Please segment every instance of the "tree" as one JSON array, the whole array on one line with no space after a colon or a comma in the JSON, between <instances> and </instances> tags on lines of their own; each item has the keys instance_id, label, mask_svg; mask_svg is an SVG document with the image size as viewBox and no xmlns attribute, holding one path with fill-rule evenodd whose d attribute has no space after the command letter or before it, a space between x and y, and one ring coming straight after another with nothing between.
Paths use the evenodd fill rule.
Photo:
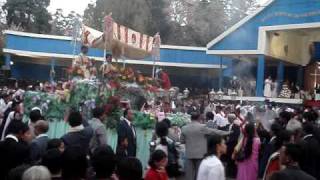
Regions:
<instances>
[{"instance_id":1,"label":"tree","mask_svg":"<svg viewBox=\"0 0 320 180\"><path fill-rule=\"evenodd\" d=\"M5 20L5 13L1 8L0 10L0 54L2 54L2 50L4 46L4 39L3 30L5 30L7 28Z\"/></svg>"},{"instance_id":2,"label":"tree","mask_svg":"<svg viewBox=\"0 0 320 180\"><path fill-rule=\"evenodd\" d=\"M192 17L194 9L198 1L199 0L167 0L170 2L169 9L169 13L171 20L181 25L182 26L189 24L189 22Z\"/></svg>"},{"instance_id":3,"label":"tree","mask_svg":"<svg viewBox=\"0 0 320 180\"><path fill-rule=\"evenodd\" d=\"M84 13L84 23L89 26L97 29L102 31L103 23L103 17L111 13L114 20L118 23L136 30L142 32L146 33L150 24L150 20L151 14L147 4L146 4L145 0L98 0L93 4L89 4L87 8Z\"/></svg>"},{"instance_id":4,"label":"tree","mask_svg":"<svg viewBox=\"0 0 320 180\"><path fill-rule=\"evenodd\" d=\"M65 17L63 10L61 9L57 9L55 13L52 16L52 25L51 34L68 36L72 36L73 34L73 29L74 31L76 21L81 21L82 18L81 15L77 14L76 12L72 11L67 15Z\"/></svg>"},{"instance_id":5,"label":"tree","mask_svg":"<svg viewBox=\"0 0 320 180\"><path fill-rule=\"evenodd\" d=\"M65 18L63 14L63 10L61 9L56 9L55 13L53 14L52 15L52 23L51 34L60 35L64 35L65 33L65 22L64 20Z\"/></svg>"},{"instance_id":6,"label":"tree","mask_svg":"<svg viewBox=\"0 0 320 180\"><path fill-rule=\"evenodd\" d=\"M7 1L2 7L2 8L6 13L6 21L8 25L9 26L13 25L22 27L25 31L37 33L49 33L51 28L50 24L51 16L47 9L50 3L50 0L7 0Z\"/></svg>"},{"instance_id":7,"label":"tree","mask_svg":"<svg viewBox=\"0 0 320 180\"><path fill-rule=\"evenodd\" d=\"M96 0L94 4L89 4L84 13L84 24L102 31L103 17L111 12L112 12L112 16L117 23L127 26L140 32L152 35L157 32L160 32L162 43L166 44L183 45L204 46L211 40L227 29L230 26L242 19L250 10L254 5L255 0L133 0Z\"/></svg>"},{"instance_id":8,"label":"tree","mask_svg":"<svg viewBox=\"0 0 320 180\"><path fill-rule=\"evenodd\" d=\"M168 12L165 11L168 5L165 0L107 0L98 0L93 4L89 4L84 13L84 24L102 31L103 23L103 17L111 13L114 20L118 23L133 29L146 34L153 35L157 32L164 34L168 33L170 27L168 23Z\"/></svg>"},{"instance_id":9,"label":"tree","mask_svg":"<svg viewBox=\"0 0 320 180\"><path fill-rule=\"evenodd\" d=\"M153 35L157 33L158 32L161 34L163 43L164 42L167 42L168 40L169 35L173 32L170 31L172 31L168 17L169 13L167 10L170 4L163 0L146 0L146 2L150 11L151 16L149 19L149 20L146 33L150 35Z\"/></svg>"},{"instance_id":10,"label":"tree","mask_svg":"<svg viewBox=\"0 0 320 180\"><path fill-rule=\"evenodd\" d=\"M101 4L100 0L95 3L91 3L87 5L89 6L85 9L84 13L83 22L86 25L101 31L103 30L102 22L103 24L103 19L106 15L105 11L103 6L99 6L96 4Z\"/></svg>"},{"instance_id":11,"label":"tree","mask_svg":"<svg viewBox=\"0 0 320 180\"><path fill-rule=\"evenodd\" d=\"M255 0L228 0L227 7L228 7L227 12L227 13L229 17L228 26L230 26L234 24L245 17L246 16L254 11L256 11L255 10L257 6L257 1Z\"/></svg>"},{"instance_id":12,"label":"tree","mask_svg":"<svg viewBox=\"0 0 320 180\"><path fill-rule=\"evenodd\" d=\"M199 1L194 9L193 15L190 21L190 25L192 26L195 32L195 33L201 35L196 38L199 38L198 41L197 45L204 46L211 40L220 34L225 30L226 30L227 16L225 9L225 5L223 1L216 1L203 0Z\"/></svg>"}]
</instances>

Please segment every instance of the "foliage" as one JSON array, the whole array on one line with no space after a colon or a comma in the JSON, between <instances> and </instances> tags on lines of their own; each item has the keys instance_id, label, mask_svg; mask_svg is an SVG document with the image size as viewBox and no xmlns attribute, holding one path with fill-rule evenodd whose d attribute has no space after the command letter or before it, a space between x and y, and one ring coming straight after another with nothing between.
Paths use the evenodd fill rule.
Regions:
<instances>
[{"instance_id":1,"label":"foliage","mask_svg":"<svg viewBox=\"0 0 320 180\"><path fill-rule=\"evenodd\" d=\"M88 5L84 13L83 22L87 25L101 31L104 29L102 24L104 16L112 13L112 16L117 23L124 25L138 31L151 35L151 36L160 31L160 34L164 34L164 38L166 37L165 34L169 33L170 28L165 10L168 4L165 0L147 0L149 1L141 0L96 0L96 2Z\"/></svg>"},{"instance_id":2,"label":"foliage","mask_svg":"<svg viewBox=\"0 0 320 180\"><path fill-rule=\"evenodd\" d=\"M118 107L116 108L109 114L108 115L106 119L106 127L112 129L117 128L118 123L122 115L122 112L120 108Z\"/></svg>"},{"instance_id":3,"label":"foliage","mask_svg":"<svg viewBox=\"0 0 320 180\"><path fill-rule=\"evenodd\" d=\"M44 114L46 119L51 120L61 120L65 117L64 116L66 105L59 102L59 99L57 95L39 92L35 92L29 91L25 93L24 102L24 112L27 116L28 115L33 107L38 107L42 109L43 114Z\"/></svg>"},{"instance_id":4,"label":"foliage","mask_svg":"<svg viewBox=\"0 0 320 180\"><path fill-rule=\"evenodd\" d=\"M74 107L72 108L77 108L77 110L80 106L84 105L90 101L95 101L97 97L98 91L98 87L94 84L86 83L84 82L80 83L77 83L70 93L70 105L71 103Z\"/></svg>"},{"instance_id":5,"label":"foliage","mask_svg":"<svg viewBox=\"0 0 320 180\"><path fill-rule=\"evenodd\" d=\"M227 16L224 10L224 5L223 1L214 1L208 2L210 1L201 0L195 7L193 11L193 15L189 22L193 28L194 32L195 33L191 33L192 35L197 34L195 35L199 34L201 36L196 37L198 42L203 45L204 45L215 37L222 33L225 29L226 28Z\"/></svg>"},{"instance_id":6,"label":"foliage","mask_svg":"<svg viewBox=\"0 0 320 180\"><path fill-rule=\"evenodd\" d=\"M84 13L84 23L89 26L97 29L103 31L103 17L111 13L112 13L112 16L116 22L141 32L149 34L148 30L152 27L152 18L151 20L152 15L149 7L145 0L133 0L135 1L129 0L96 0L96 2L92 4L89 4L87 8ZM154 31L150 33L155 33ZM161 1L163 0L156 0Z\"/></svg>"},{"instance_id":7,"label":"foliage","mask_svg":"<svg viewBox=\"0 0 320 180\"><path fill-rule=\"evenodd\" d=\"M254 9L256 0L221 0L217 1L213 0L137 0L96 0L96 2L88 5L88 6L84 13L84 23L87 25L102 31L102 28L103 17L112 12L112 16L116 22L150 35L154 35L156 32L160 32L163 44L205 46L206 44L249 13Z\"/></svg>"},{"instance_id":8,"label":"foliage","mask_svg":"<svg viewBox=\"0 0 320 180\"><path fill-rule=\"evenodd\" d=\"M191 121L191 119L190 115L178 112L179 113L174 114L170 113L172 114L167 114L167 118L170 120L172 125L175 126L181 127L186 125L187 124Z\"/></svg>"},{"instance_id":9,"label":"foliage","mask_svg":"<svg viewBox=\"0 0 320 180\"><path fill-rule=\"evenodd\" d=\"M119 96L123 97L121 98L129 100L131 105L133 109L140 109L145 101L145 95L147 95L144 90L139 87L125 87L127 88L123 88L118 91Z\"/></svg>"},{"instance_id":10,"label":"foliage","mask_svg":"<svg viewBox=\"0 0 320 180\"><path fill-rule=\"evenodd\" d=\"M168 40L168 36L172 33L171 30L170 22L168 18L168 13L166 9L168 8L170 3L164 0L150 0L146 1L146 5L147 4L150 11L150 16L148 24L146 33L151 35L155 35L158 31L160 33L162 37L162 41L167 42Z\"/></svg>"},{"instance_id":11,"label":"foliage","mask_svg":"<svg viewBox=\"0 0 320 180\"><path fill-rule=\"evenodd\" d=\"M49 33L51 28L50 22L51 20L51 16L47 9L50 3L50 0L7 0L5 4L1 7L6 13L6 21L8 25L9 26L13 25L22 27L25 31L29 32L40 33Z\"/></svg>"},{"instance_id":12,"label":"foliage","mask_svg":"<svg viewBox=\"0 0 320 180\"><path fill-rule=\"evenodd\" d=\"M160 32L163 44L203 46L234 24L254 10L256 6L256 0L221 0L217 1L213 0L133 0L97 0L89 4L84 12L83 23L91 27L101 31L103 30L103 18L107 15L111 13L115 21L138 31L153 36L156 32ZM50 0L7 0L0 13L1 17L5 16L8 26L16 26L28 32L43 33L49 33L59 35L73 36L73 32L75 25L75 19L83 19L80 15L72 11L67 16L61 9L57 9L55 13L50 15L47 10Z\"/></svg>"},{"instance_id":13,"label":"foliage","mask_svg":"<svg viewBox=\"0 0 320 180\"><path fill-rule=\"evenodd\" d=\"M146 114L138 111L135 111L134 114L134 119L133 123L134 125L143 129L153 129L155 125L155 119L151 117L151 115L150 114Z\"/></svg>"},{"instance_id":14,"label":"foliage","mask_svg":"<svg viewBox=\"0 0 320 180\"><path fill-rule=\"evenodd\" d=\"M106 126L111 129L117 128L118 123L122 116L123 111L121 106L120 97L123 98L123 96L127 94L133 93L141 94L137 97L142 97L144 93L146 97L150 96L151 99L152 94L151 92L147 93L140 89L134 88L128 88L121 94L118 93L120 92L116 92L117 96L111 96L110 92L103 92L100 94L105 94L109 97L107 99L103 100L98 105L96 100L100 99L100 96L98 96L98 88L93 84L88 83L84 82L76 83L70 92L70 101L63 99L56 94L54 94L39 92L27 91L24 98L24 110L25 116L29 116L28 115L33 107L38 107L42 110L44 115L47 120L54 121L60 121L64 119L67 112L68 112L68 108L73 108L82 110L82 113L86 119L91 119L91 110L96 106L103 107L106 114ZM154 128L155 122L154 117L149 114L143 113L136 109L135 108L134 114L134 118L133 122L135 126L144 129L149 129ZM178 113L176 114L168 114L168 117L172 124L181 127L188 123L190 120L190 116L182 113ZM133 101L131 98L130 100L132 103ZM104 91L109 91L105 89Z\"/></svg>"},{"instance_id":15,"label":"foliage","mask_svg":"<svg viewBox=\"0 0 320 180\"><path fill-rule=\"evenodd\" d=\"M81 19L82 18L81 15L77 14L76 12L72 11L67 15L64 15L64 13L62 9L56 9L56 11L53 15L52 13L52 25L51 34L69 36L73 36L73 32L75 25L77 19Z\"/></svg>"},{"instance_id":16,"label":"foliage","mask_svg":"<svg viewBox=\"0 0 320 180\"><path fill-rule=\"evenodd\" d=\"M228 26L230 26L242 19L246 16L254 11L257 6L257 1L255 0L230 0L228 1L227 2L227 6L225 7L228 7L226 11L229 17Z\"/></svg>"}]
</instances>

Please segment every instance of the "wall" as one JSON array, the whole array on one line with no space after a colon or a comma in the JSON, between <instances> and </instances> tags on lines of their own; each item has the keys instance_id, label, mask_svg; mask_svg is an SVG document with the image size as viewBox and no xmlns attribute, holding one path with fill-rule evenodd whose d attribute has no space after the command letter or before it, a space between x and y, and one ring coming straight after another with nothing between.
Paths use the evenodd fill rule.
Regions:
<instances>
[{"instance_id":1,"label":"wall","mask_svg":"<svg viewBox=\"0 0 320 180\"><path fill-rule=\"evenodd\" d=\"M303 43L302 42L304 38L298 34L292 31L282 31L275 33L278 35L276 35L272 32L269 33L268 40L269 41L267 55L271 56L275 58L280 59L297 64L300 64L302 61L302 64L307 64L308 60L309 59L302 59L302 49L306 48L305 44Z\"/></svg>"},{"instance_id":2,"label":"wall","mask_svg":"<svg viewBox=\"0 0 320 180\"><path fill-rule=\"evenodd\" d=\"M50 73L51 67L48 65L39 64L27 63L19 62L15 62L14 65L11 66L11 73L12 77L17 78L15 79L32 80L49 81L50 77ZM55 69L56 75L56 79L60 79L64 76L63 67L61 66L56 66Z\"/></svg>"},{"instance_id":3,"label":"wall","mask_svg":"<svg viewBox=\"0 0 320 180\"><path fill-rule=\"evenodd\" d=\"M304 37L303 41L305 48L302 49L302 59L306 59L310 60L311 59L310 52L309 48L312 43L315 42L320 42L320 30L316 31L310 32L308 36ZM317 50L319 50L318 48Z\"/></svg>"},{"instance_id":4,"label":"wall","mask_svg":"<svg viewBox=\"0 0 320 180\"><path fill-rule=\"evenodd\" d=\"M312 43L320 41L320 29L310 29L308 30L290 30L286 31L268 32L267 39L267 43L266 54L277 59L281 59L288 62L295 64L307 65L310 61L311 57L309 48ZM286 55L285 46L289 47L288 48L288 52Z\"/></svg>"}]
</instances>

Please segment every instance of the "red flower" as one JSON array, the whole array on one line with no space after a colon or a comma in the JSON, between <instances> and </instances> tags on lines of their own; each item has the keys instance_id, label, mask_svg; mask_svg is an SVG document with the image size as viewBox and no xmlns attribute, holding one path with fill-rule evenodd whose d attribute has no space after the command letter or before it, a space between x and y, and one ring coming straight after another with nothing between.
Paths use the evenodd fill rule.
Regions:
<instances>
[{"instance_id":1,"label":"red flower","mask_svg":"<svg viewBox=\"0 0 320 180\"><path fill-rule=\"evenodd\" d=\"M117 96L110 96L107 101L109 105L110 104L113 105L117 107L120 105L120 98Z\"/></svg>"},{"instance_id":2,"label":"red flower","mask_svg":"<svg viewBox=\"0 0 320 180\"><path fill-rule=\"evenodd\" d=\"M120 84L118 82L114 81L110 81L109 84L111 87L111 89L119 89L120 88Z\"/></svg>"},{"instance_id":3,"label":"red flower","mask_svg":"<svg viewBox=\"0 0 320 180\"><path fill-rule=\"evenodd\" d=\"M112 113L113 108L111 104L106 104L104 107L105 114L108 116L109 115Z\"/></svg>"}]
</instances>

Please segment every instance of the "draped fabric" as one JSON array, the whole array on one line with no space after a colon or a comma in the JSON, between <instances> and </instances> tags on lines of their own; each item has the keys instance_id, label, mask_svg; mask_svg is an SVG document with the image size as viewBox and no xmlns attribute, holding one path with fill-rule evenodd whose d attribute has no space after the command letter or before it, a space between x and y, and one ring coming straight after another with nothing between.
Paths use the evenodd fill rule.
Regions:
<instances>
[{"instance_id":1,"label":"draped fabric","mask_svg":"<svg viewBox=\"0 0 320 180\"><path fill-rule=\"evenodd\" d=\"M123 56L130 59L135 59L139 60L149 56L151 56L153 47L154 37L146 35L119 24L113 21L112 17L109 15L104 18L104 32L101 32L84 25L83 24L82 31L82 43L90 47L102 49L105 49L112 52L113 57L118 57Z\"/></svg>"},{"instance_id":2,"label":"draped fabric","mask_svg":"<svg viewBox=\"0 0 320 180\"><path fill-rule=\"evenodd\" d=\"M149 143L151 139L152 135L152 129L149 129L145 130L140 128L136 128L137 144L137 158L142 162L143 166L143 167L147 167L150 152L149 151ZM68 132L69 126L65 121L52 121L54 122L50 122L50 128L48 134L49 138L59 138ZM115 129L107 129L107 137L108 143L114 150L116 149L117 141L117 133Z\"/></svg>"}]
</instances>

